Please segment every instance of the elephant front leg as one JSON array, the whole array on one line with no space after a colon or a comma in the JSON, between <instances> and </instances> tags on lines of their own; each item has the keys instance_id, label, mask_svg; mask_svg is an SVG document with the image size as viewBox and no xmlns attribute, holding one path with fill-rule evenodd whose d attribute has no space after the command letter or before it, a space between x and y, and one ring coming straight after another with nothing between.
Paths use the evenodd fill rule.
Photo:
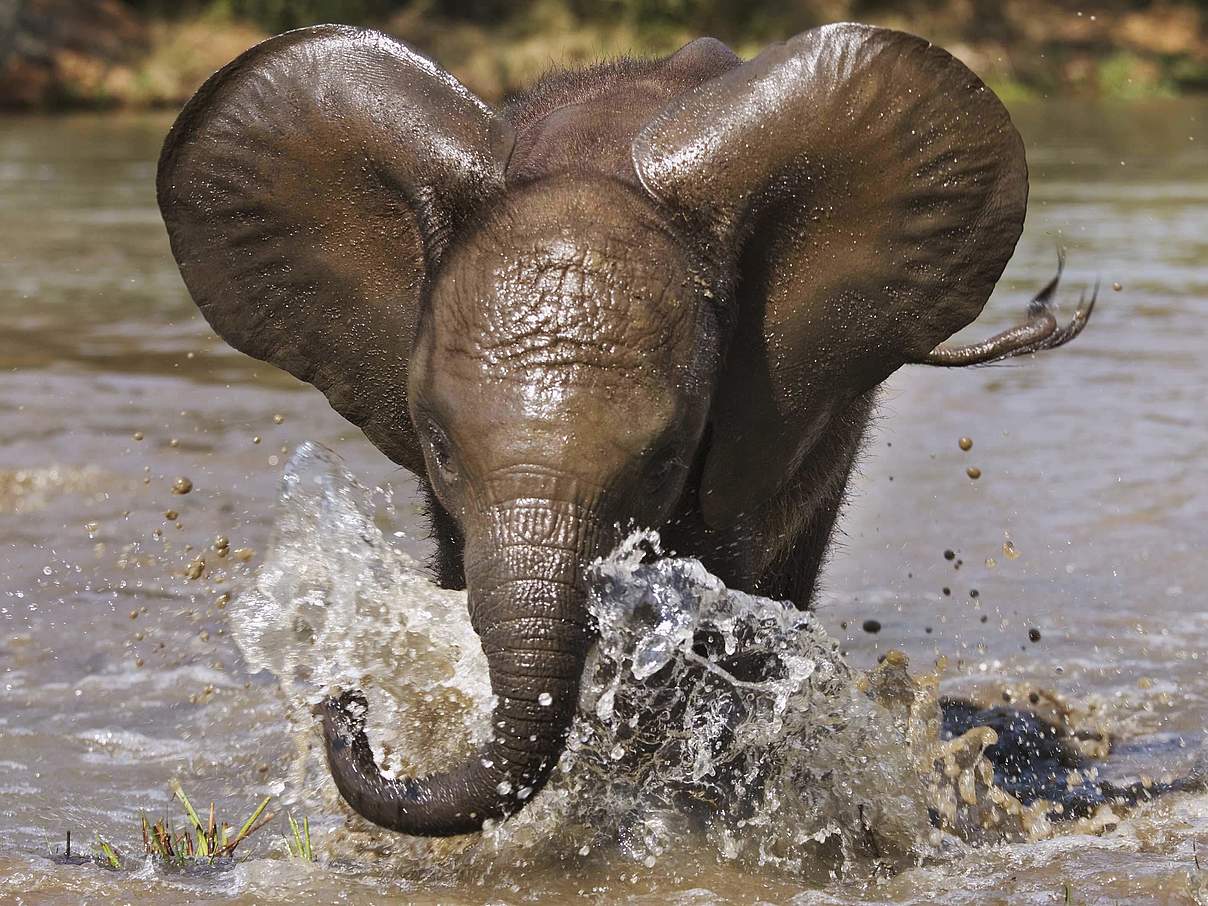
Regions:
<instances>
[{"instance_id":1,"label":"elephant front leg","mask_svg":"<svg viewBox=\"0 0 1208 906\"><path fill-rule=\"evenodd\" d=\"M811 610L821 571L826 561L834 528L841 505L841 499L837 498L813 511L789 550L774 562L755 584L757 594L780 600L792 601L799 610Z\"/></svg>"},{"instance_id":2,"label":"elephant front leg","mask_svg":"<svg viewBox=\"0 0 1208 906\"><path fill-rule=\"evenodd\" d=\"M683 512L660 529L661 547L667 555L698 558L708 571L719 578L730 589L751 593L755 591L758 566L754 555L753 530L745 523L731 528L716 530L706 526L698 507L694 507Z\"/></svg>"}]
</instances>

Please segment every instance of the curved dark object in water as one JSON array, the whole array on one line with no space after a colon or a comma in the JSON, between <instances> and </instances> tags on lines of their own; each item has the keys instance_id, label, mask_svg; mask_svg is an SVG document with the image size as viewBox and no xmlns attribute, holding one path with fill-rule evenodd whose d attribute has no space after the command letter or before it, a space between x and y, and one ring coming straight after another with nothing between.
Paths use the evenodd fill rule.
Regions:
<instances>
[{"instance_id":1,"label":"curved dark object in water","mask_svg":"<svg viewBox=\"0 0 1208 906\"><path fill-rule=\"evenodd\" d=\"M941 699L942 733L945 738L954 738L977 727L990 727L997 733L997 742L986 749L985 756L994 768L995 784L1027 806L1042 799L1060 807L1048 813L1052 821L1088 817L1104 804L1136 805L1172 792L1203 792L1208 785L1205 778L1194 772L1171 781L1122 785L1088 779L1072 788L1067 781L1071 770L1089 767L1091 763L1074 746L1068 733L1030 710L1006 706L982 707L965 699Z\"/></svg>"}]
</instances>

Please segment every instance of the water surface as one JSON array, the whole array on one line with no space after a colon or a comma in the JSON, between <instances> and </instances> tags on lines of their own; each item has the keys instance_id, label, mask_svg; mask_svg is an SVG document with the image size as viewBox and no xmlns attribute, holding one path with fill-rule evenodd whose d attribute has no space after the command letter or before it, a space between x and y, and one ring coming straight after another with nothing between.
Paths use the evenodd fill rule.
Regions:
<instances>
[{"instance_id":1,"label":"water surface","mask_svg":"<svg viewBox=\"0 0 1208 906\"><path fill-rule=\"evenodd\" d=\"M103 116L0 120L0 898L29 902L222 900L484 902L556 901L578 893L630 902L1055 902L1068 882L1077 901L1192 903L1195 843L1208 833L1208 797L1183 795L1144 806L1098 834L1061 832L1042 840L960 847L899 871L822 873L728 858L707 847L672 851L649 866L621 844L568 863L553 846L513 865L473 866L454 878L422 880L404 855L371 859L321 788L297 789L300 737L274 676L249 672L221 596L251 586L275 528L281 470L303 440L336 448L363 485L380 488L376 523L397 548L422 559L428 547L408 479L329 409L320 394L215 339L183 292L153 200L154 162L169 116ZM908 368L889 381L817 613L854 668L867 669L888 649L904 649L919 672L946 658L943 689L995 699L1051 691L1119 740L1111 769L1126 778L1182 765L1201 744L1208 694L1203 658L1208 500L1201 477L1208 448L1208 366L1208 101L1178 101L1145 106L1025 105L1012 111L1027 143L1033 189L1025 236L973 337L1008 326L1052 273L1058 246L1067 248L1067 314L1080 287L1102 280L1101 301L1089 330L1070 348L1008 365L955 372ZM266 834L238 869L200 878L55 865L42 856L70 828L85 843L97 833L136 853L138 813L170 810L170 778L180 777L195 799L243 812L265 793L281 793L316 822L323 865L300 868L279 858L279 840ZM198 555L207 561L199 580L185 577ZM229 538L228 557L212 550L217 535ZM192 481L189 495L172 493L178 477Z\"/></svg>"}]
</instances>

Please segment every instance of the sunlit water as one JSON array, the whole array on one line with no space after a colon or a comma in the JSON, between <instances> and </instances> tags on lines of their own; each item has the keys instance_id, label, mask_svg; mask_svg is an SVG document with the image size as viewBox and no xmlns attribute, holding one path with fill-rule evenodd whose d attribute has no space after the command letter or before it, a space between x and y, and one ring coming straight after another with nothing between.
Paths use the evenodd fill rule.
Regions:
<instances>
[{"instance_id":1,"label":"sunlit water","mask_svg":"<svg viewBox=\"0 0 1208 906\"><path fill-rule=\"evenodd\" d=\"M371 736L394 769L446 762L480 735L489 689L460 595L435 590L417 564L428 550L409 482L306 387L216 342L186 298L167 250L150 183L167 117L0 120L0 799L0 900L177 902L188 897L367 902L512 902L585 896L636 902L1056 902L1065 892L1084 902L1190 902L1199 884L1192 847L1208 835L1208 796L1177 794L1093 825L1038 827L999 843L961 796L962 753L950 784L936 780L928 712L938 657L940 690L994 701L1060 698L1081 724L1112 735L1116 747L1101 771L1122 780L1181 769L1201 743L1208 693L1201 661L1204 605L1208 369L1201 354L1208 336L1208 103L1174 102L1148 107L1023 106L1014 113L1029 147L1033 189L1026 235L976 333L1005 327L1051 273L1058 244L1068 248L1068 294L1100 277L1104 292L1092 326L1070 349L1008 366L962 372L907 370L890 381L815 619L723 592L685 560L644 569L622 557L601 568L595 605L606 628L564 768L524 814L478 840L418 844L347 820L327 780L307 706L328 683L365 685L371 700ZM169 800L171 778L239 821L263 794L313 822L319 865L285 861L280 821L254 838L234 869L192 877L141 865L138 814L180 813ZM794 660L776 681L746 689L692 660L683 633L715 624L722 638L758 613L776 616L744 646L791 643ZM136 867L118 873L43 858L70 828L79 849L103 833ZM864 675L891 648L908 654L919 703L909 710ZM625 605L642 588L661 594L664 632L651 634ZM646 731L669 707L695 731L674 745ZM962 812L943 833L928 818L945 802ZM992 796L973 767L976 809ZM192 480L190 494L171 492L178 476Z\"/></svg>"}]
</instances>

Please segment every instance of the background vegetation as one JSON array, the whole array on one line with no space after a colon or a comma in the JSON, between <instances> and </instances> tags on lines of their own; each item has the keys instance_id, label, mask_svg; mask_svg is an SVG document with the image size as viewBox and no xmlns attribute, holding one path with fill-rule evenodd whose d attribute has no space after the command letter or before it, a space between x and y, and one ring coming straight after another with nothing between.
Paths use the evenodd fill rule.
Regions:
<instances>
[{"instance_id":1,"label":"background vegetation","mask_svg":"<svg viewBox=\"0 0 1208 906\"><path fill-rule=\"evenodd\" d=\"M625 53L662 54L701 34L715 34L743 54L826 21L857 20L903 28L939 42L962 58L1008 98L1061 93L1129 99L1208 91L1208 0L1125 0L1089 4L1074 0L609 0L251 0L0 0L0 107L25 107L178 105L209 73L267 34L320 22L367 24L392 32L428 52L484 97L495 99L519 88L547 68Z\"/></svg>"}]
</instances>

